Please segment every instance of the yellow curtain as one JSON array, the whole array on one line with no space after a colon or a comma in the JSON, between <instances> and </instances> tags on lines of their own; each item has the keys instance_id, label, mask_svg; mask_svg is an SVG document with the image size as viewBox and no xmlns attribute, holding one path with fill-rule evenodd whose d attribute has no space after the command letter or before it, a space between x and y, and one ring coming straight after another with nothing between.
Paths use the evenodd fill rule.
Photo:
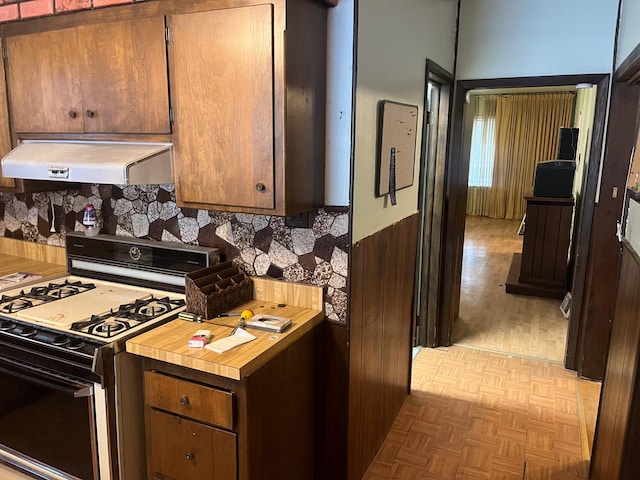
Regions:
<instances>
[{"instance_id":1,"label":"yellow curtain","mask_svg":"<svg viewBox=\"0 0 640 480\"><path fill-rule=\"evenodd\" d=\"M521 94L498 96L496 104L495 123L495 150L492 185L487 192L487 198L482 209L468 206L468 211L475 211L492 218L521 219L525 213L526 203L523 197L532 192L535 169L538 162L556 159L560 127L571 126L575 96L573 92L557 93Z\"/></svg>"}]
</instances>

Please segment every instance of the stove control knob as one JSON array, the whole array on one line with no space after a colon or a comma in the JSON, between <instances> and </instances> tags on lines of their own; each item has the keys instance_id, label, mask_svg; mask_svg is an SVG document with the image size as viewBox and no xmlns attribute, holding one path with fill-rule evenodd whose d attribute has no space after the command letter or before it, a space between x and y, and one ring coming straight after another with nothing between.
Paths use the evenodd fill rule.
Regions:
<instances>
[{"instance_id":1,"label":"stove control knob","mask_svg":"<svg viewBox=\"0 0 640 480\"><path fill-rule=\"evenodd\" d=\"M181 397L179 401L180 401L180 405L185 406L189 404L189 398L186 396L182 396L184 397Z\"/></svg>"},{"instance_id":2,"label":"stove control knob","mask_svg":"<svg viewBox=\"0 0 640 480\"><path fill-rule=\"evenodd\" d=\"M195 459L195 454L192 452L187 452L185 456L187 460L191 460Z\"/></svg>"}]
</instances>

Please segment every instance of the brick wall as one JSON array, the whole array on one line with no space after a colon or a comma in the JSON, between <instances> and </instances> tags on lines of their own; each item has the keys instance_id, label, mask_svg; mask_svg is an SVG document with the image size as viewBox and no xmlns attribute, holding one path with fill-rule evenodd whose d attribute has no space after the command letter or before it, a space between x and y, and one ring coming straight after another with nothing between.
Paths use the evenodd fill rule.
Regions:
<instances>
[{"instance_id":1,"label":"brick wall","mask_svg":"<svg viewBox=\"0 0 640 480\"><path fill-rule=\"evenodd\" d=\"M30 18L48 16L56 14L89 9L121 4L133 3L135 0L22 0L0 0L0 23L22 20Z\"/></svg>"}]
</instances>

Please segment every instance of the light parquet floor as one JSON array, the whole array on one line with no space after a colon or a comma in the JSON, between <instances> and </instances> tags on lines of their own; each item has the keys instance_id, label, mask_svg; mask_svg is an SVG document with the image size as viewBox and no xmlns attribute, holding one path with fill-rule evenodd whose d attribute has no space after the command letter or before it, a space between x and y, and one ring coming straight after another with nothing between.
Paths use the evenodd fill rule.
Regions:
<instances>
[{"instance_id":1,"label":"light parquet floor","mask_svg":"<svg viewBox=\"0 0 640 480\"><path fill-rule=\"evenodd\" d=\"M588 453L583 445L585 436L581 429L578 381L574 373L555 363L457 346L448 348L422 349L413 361L412 392L403 405L379 452L365 474L362 480L522 480L580 480L588 477Z\"/></svg>"},{"instance_id":2,"label":"light parquet floor","mask_svg":"<svg viewBox=\"0 0 640 480\"><path fill-rule=\"evenodd\" d=\"M520 221L491 219L484 217L468 216L465 231L459 319L455 321L453 331L453 343L491 350L563 362L568 324L559 309L561 300L510 294L505 293L505 285L513 254L522 251L523 237L517 235Z\"/></svg>"}]
</instances>

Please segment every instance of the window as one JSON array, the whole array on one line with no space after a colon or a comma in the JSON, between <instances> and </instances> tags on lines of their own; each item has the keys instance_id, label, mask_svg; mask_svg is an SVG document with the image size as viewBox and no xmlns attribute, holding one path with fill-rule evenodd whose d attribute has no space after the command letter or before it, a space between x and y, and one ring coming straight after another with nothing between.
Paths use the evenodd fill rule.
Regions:
<instances>
[{"instance_id":1,"label":"window","mask_svg":"<svg viewBox=\"0 0 640 480\"><path fill-rule=\"evenodd\" d=\"M491 187L493 179L493 169L495 150L495 117L488 117L476 116L473 123L470 156L469 174L468 185L472 187Z\"/></svg>"}]
</instances>

